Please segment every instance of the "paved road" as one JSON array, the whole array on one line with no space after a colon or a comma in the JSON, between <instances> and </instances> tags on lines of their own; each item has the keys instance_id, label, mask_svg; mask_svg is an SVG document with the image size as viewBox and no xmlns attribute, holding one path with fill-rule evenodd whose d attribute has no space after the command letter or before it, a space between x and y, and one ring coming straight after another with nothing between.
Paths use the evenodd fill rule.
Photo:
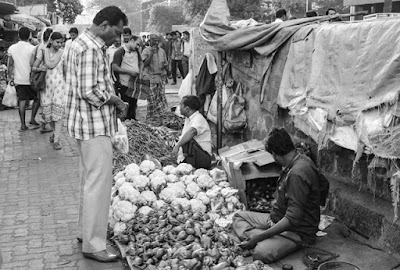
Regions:
<instances>
[{"instance_id":1,"label":"paved road","mask_svg":"<svg viewBox=\"0 0 400 270\"><path fill-rule=\"evenodd\" d=\"M20 124L17 109L0 111L0 248L4 262L1 269L25 269L34 270L38 269L103 270L124 269L123 263L102 264L83 258L81 251L81 246L76 239L79 196L78 155L74 140L67 135L65 129L61 138L62 150L55 152L49 142L50 134L40 134L38 130L32 130L22 133L18 131ZM168 87L167 97L172 105L176 104L176 87ZM145 107L140 107L141 113L145 112ZM25 119L30 119L30 111Z\"/></svg>"}]
</instances>

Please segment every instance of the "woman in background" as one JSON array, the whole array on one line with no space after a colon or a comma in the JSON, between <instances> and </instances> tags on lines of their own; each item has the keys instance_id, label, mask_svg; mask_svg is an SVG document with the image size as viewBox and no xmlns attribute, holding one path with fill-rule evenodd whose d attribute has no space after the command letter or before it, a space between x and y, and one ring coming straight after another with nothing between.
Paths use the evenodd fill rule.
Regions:
<instances>
[{"instance_id":1,"label":"woman in background","mask_svg":"<svg viewBox=\"0 0 400 270\"><path fill-rule=\"evenodd\" d=\"M64 113L65 99L65 82L63 76L63 53L62 46L64 39L63 35L58 32L53 32L50 38L50 40L45 50L38 53L38 56L33 66L33 71L46 71L46 86L45 90L40 92L41 98L41 103L43 107L43 117L46 123L50 123L51 126L54 132L50 139L50 143L52 143L55 150L60 150L62 147L59 141L62 128L62 118Z\"/></svg>"}]
</instances>

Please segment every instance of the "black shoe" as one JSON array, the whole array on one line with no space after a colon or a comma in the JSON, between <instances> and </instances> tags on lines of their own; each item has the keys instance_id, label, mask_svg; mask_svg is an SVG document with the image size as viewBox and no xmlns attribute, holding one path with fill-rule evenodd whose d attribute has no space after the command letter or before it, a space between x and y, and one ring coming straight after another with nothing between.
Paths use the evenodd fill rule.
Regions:
<instances>
[{"instance_id":1,"label":"black shoe","mask_svg":"<svg viewBox=\"0 0 400 270\"><path fill-rule=\"evenodd\" d=\"M87 258L88 258L101 262L113 262L117 261L118 257L116 254L113 254L106 250L104 250L94 253L88 253L82 252L84 257Z\"/></svg>"},{"instance_id":2,"label":"black shoe","mask_svg":"<svg viewBox=\"0 0 400 270\"><path fill-rule=\"evenodd\" d=\"M82 238L78 237L76 238L79 243L82 243L83 239L82 241Z\"/></svg>"}]
</instances>

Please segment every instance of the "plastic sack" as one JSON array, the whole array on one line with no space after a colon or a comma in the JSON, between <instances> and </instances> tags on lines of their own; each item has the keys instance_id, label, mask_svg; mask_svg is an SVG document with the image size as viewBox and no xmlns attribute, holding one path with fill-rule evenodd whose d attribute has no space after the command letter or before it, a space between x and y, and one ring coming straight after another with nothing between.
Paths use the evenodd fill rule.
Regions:
<instances>
[{"instance_id":1,"label":"plastic sack","mask_svg":"<svg viewBox=\"0 0 400 270\"><path fill-rule=\"evenodd\" d=\"M184 96L191 95L192 95L192 88L193 82L192 73L192 69L190 69L188 73L182 82L181 85L179 89L178 95L181 100Z\"/></svg>"},{"instance_id":2,"label":"plastic sack","mask_svg":"<svg viewBox=\"0 0 400 270\"><path fill-rule=\"evenodd\" d=\"M18 105L18 101L16 91L15 86L8 84L2 101L2 104L8 107L15 107Z\"/></svg>"},{"instance_id":3,"label":"plastic sack","mask_svg":"<svg viewBox=\"0 0 400 270\"><path fill-rule=\"evenodd\" d=\"M214 123L215 125L217 122L218 102L218 95L217 91L216 91L213 96L209 107L207 115L207 119ZM222 108L224 109L230 97L230 95L225 85L223 85L222 90Z\"/></svg>"},{"instance_id":4,"label":"plastic sack","mask_svg":"<svg viewBox=\"0 0 400 270\"><path fill-rule=\"evenodd\" d=\"M117 133L113 136L111 140L112 142L113 148L117 151L123 154L128 154L129 152L129 142L127 133L127 129L120 119L117 119L118 129Z\"/></svg>"}]
</instances>

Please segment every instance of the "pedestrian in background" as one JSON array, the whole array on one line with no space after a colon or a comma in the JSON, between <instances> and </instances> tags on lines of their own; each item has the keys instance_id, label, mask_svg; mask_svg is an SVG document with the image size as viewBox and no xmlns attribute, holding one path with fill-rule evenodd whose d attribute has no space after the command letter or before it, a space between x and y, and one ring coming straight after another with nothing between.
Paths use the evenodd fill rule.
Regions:
<instances>
[{"instance_id":1,"label":"pedestrian in background","mask_svg":"<svg viewBox=\"0 0 400 270\"><path fill-rule=\"evenodd\" d=\"M55 150L60 150L62 147L59 141L62 130L62 120L64 112L65 102L65 83L63 73L63 52L62 48L63 36L60 32L53 32L47 47L44 51L39 51L37 58L32 68L33 71L41 71L46 72L45 82L45 90L41 91L40 96L41 104L43 108L42 115L45 122L50 124L54 132L50 138L50 143L52 143Z\"/></svg>"},{"instance_id":2,"label":"pedestrian in background","mask_svg":"<svg viewBox=\"0 0 400 270\"><path fill-rule=\"evenodd\" d=\"M106 247L106 240L112 181L113 156L111 138L116 133L117 123L117 115L122 118L126 112L127 106L115 93L110 77L105 47L112 45L122 33L123 27L128 21L126 16L117 6L110 6L101 10L96 14L91 27L87 29L72 43L67 55L66 68L67 98L66 111L67 129L69 134L76 139L80 158L80 171L82 187L79 214L79 238L82 242L82 248L83 256L102 262L109 262L117 260L117 255L109 252Z\"/></svg>"},{"instance_id":3,"label":"pedestrian in background","mask_svg":"<svg viewBox=\"0 0 400 270\"><path fill-rule=\"evenodd\" d=\"M277 10L275 15L276 17L275 21L272 23L280 23L286 20L287 20L287 14L286 10L282 8Z\"/></svg>"},{"instance_id":4,"label":"pedestrian in background","mask_svg":"<svg viewBox=\"0 0 400 270\"><path fill-rule=\"evenodd\" d=\"M36 60L42 58L39 58L43 53L47 46L51 35L54 31L50 28L46 28L38 37L40 37L41 42L35 49L32 55L30 62L31 66L33 66ZM40 125L40 133L48 133L53 131L53 129L49 127L47 122L44 119L43 112L42 115L42 119ZM38 97L40 101L40 93ZM41 105L41 100L40 103Z\"/></svg>"},{"instance_id":5,"label":"pedestrian in background","mask_svg":"<svg viewBox=\"0 0 400 270\"><path fill-rule=\"evenodd\" d=\"M162 115L167 109L167 103L165 93L165 87L163 77L166 73L168 67L168 63L166 55L164 50L158 46L160 40L158 36L154 34L150 34L150 46L144 48L141 56L143 60L144 64L143 78L150 81L150 91L148 94L147 102L148 100L146 119L150 119L157 115Z\"/></svg>"},{"instance_id":6,"label":"pedestrian in background","mask_svg":"<svg viewBox=\"0 0 400 270\"><path fill-rule=\"evenodd\" d=\"M130 40L131 35L132 37L132 32L130 28L128 27L124 27L123 30L122 38L123 37L122 43L124 44L129 42Z\"/></svg>"},{"instance_id":7,"label":"pedestrian in background","mask_svg":"<svg viewBox=\"0 0 400 270\"><path fill-rule=\"evenodd\" d=\"M180 37L180 32L179 35L176 31L171 33L172 39L171 62L172 76L173 80L172 85L176 85L177 83L177 69L178 67L179 71L183 78L185 77L182 64L183 52L183 47L182 40Z\"/></svg>"},{"instance_id":8,"label":"pedestrian in background","mask_svg":"<svg viewBox=\"0 0 400 270\"><path fill-rule=\"evenodd\" d=\"M28 27L22 27L18 30L19 42L10 46L8 50L8 77L11 84L15 86L17 94L20 120L21 124L19 131L23 132L28 130L25 120L26 108L26 104L31 100L33 100L32 112L29 124L38 129L40 124L36 122L35 117L38 111L40 103L37 93L30 87L30 80L31 66L30 61L35 47L29 43L30 31Z\"/></svg>"},{"instance_id":9,"label":"pedestrian in background","mask_svg":"<svg viewBox=\"0 0 400 270\"><path fill-rule=\"evenodd\" d=\"M189 61L192 51L191 46L191 42L190 35L188 31L184 31L182 40L183 42L183 54L182 63L183 71L185 75L185 78L189 71Z\"/></svg>"},{"instance_id":10,"label":"pedestrian in background","mask_svg":"<svg viewBox=\"0 0 400 270\"><path fill-rule=\"evenodd\" d=\"M136 116L137 102L136 94L130 82L139 76L141 69L143 65L139 51L141 46L141 39L136 36L131 36L129 42L125 43L121 48L116 51L114 55L114 59L112 64L112 68L116 75L118 81L121 85L120 90L121 98L130 105L129 107L126 119L132 119L136 120Z\"/></svg>"},{"instance_id":11,"label":"pedestrian in background","mask_svg":"<svg viewBox=\"0 0 400 270\"><path fill-rule=\"evenodd\" d=\"M64 51L66 52L69 48L72 42L78 37L79 33L78 29L75 27L71 27L69 31L70 39L69 39L65 42L65 46Z\"/></svg>"}]
</instances>

